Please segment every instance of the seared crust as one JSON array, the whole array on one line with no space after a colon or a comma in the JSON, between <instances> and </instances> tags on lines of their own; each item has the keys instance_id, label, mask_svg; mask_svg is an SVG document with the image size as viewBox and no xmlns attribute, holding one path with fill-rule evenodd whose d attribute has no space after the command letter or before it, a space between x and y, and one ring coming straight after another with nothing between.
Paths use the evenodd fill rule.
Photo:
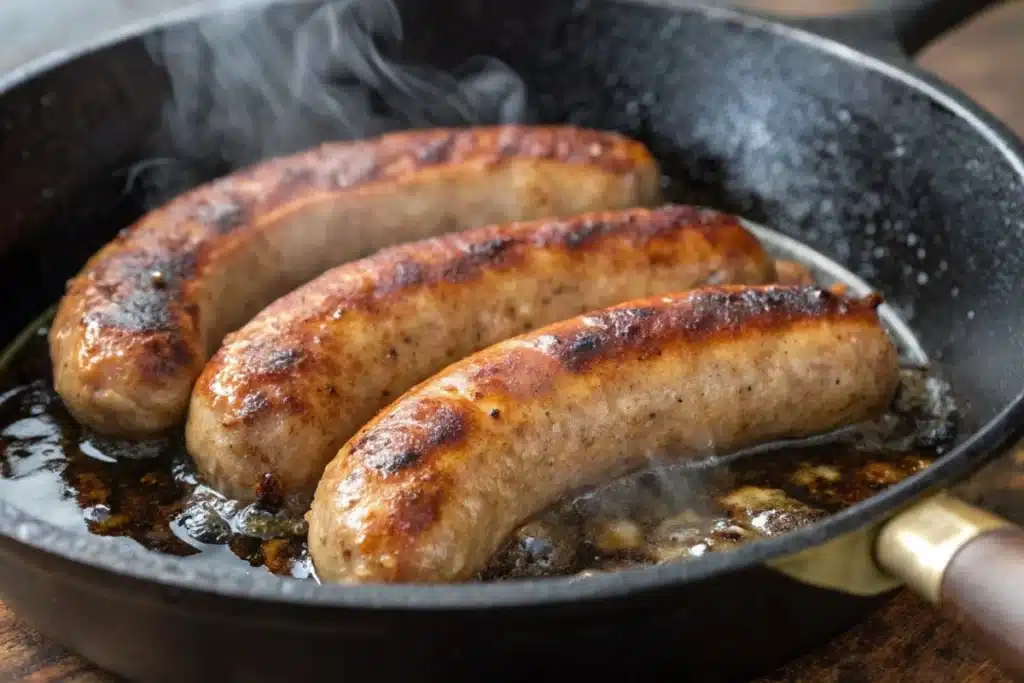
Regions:
<instances>
[{"instance_id":1,"label":"seared crust","mask_svg":"<svg viewBox=\"0 0 1024 683\"><path fill-rule=\"evenodd\" d=\"M486 227L386 249L371 257L335 268L271 304L240 330L228 336L202 372L193 392L186 432L188 448L206 482L227 495L249 501L266 472L272 474L286 494L308 501L326 465L355 431L395 397L453 361L507 337L586 311L639 297L712 283L766 283L774 280L774 263L754 236L733 216L687 206L589 213L564 220L545 220Z\"/></svg>"},{"instance_id":2,"label":"seared crust","mask_svg":"<svg viewBox=\"0 0 1024 683\"><path fill-rule=\"evenodd\" d=\"M361 429L327 467L308 515L310 552L321 580L351 582L437 582L470 578L519 524L573 490L599 483L664 455L683 458L722 453L769 440L806 436L879 415L886 408L898 382L898 357L875 313L880 296L851 301L815 287L773 286L760 287L717 287L635 301L581 316L496 344L451 366L406 393Z\"/></svg>"},{"instance_id":3,"label":"seared crust","mask_svg":"<svg viewBox=\"0 0 1024 683\"><path fill-rule=\"evenodd\" d=\"M659 193L657 165L642 145L615 134L564 127L499 126L470 129L439 129L393 134L366 141L327 144L307 152L266 162L196 189L150 213L94 255L69 285L54 320L50 336L56 388L77 419L102 432L122 436L150 436L182 421L192 383L225 333L238 327L269 302L334 265L357 258L389 244L488 223L654 203Z\"/></svg>"}]
</instances>

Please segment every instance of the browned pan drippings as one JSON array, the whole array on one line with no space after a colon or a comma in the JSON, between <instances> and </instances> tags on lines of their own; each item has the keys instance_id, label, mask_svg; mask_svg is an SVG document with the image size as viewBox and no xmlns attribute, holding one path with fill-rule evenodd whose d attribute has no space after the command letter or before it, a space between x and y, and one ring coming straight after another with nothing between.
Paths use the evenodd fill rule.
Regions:
<instances>
[{"instance_id":1,"label":"browned pan drippings","mask_svg":"<svg viewBox=\"0 0 1024 683\"><path fill-rule=\"evenodd\" d=\"M697 467L648 470L566 500L521 527L480 577L486 580L610 570L632 564L670 561L733 548L754 539L790 531L866 498L924 468L952 441L955 429L953 401L946 384L920 371L904 370L901 389L890 413L878 423L843 433L825 444L786 446L771 453ZM310 577L303 520L275 510L274 481L263 482L260 502L248 507L225 499L198 484L180 439L134 443L105 440L92 436L70 418L52 388L43 328L16 354L0 380L0 495L32 513L66 527L86 529L93 534L124 537L155 551L194 558L202 562L248 562L277 574Z\"/></svg>"}]
</instances>

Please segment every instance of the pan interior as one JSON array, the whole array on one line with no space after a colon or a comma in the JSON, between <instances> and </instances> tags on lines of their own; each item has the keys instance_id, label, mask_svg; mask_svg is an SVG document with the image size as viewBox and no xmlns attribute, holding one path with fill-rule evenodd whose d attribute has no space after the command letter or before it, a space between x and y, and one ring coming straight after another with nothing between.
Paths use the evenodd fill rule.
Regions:
<instances>
[{"instance_id":1,"label":"pan interior","mask_svg":"<svg viewBox=\"0 0 1024 683\"><path fill-rule=\"evenodd\" d=\"M404 57L448 68L485 53L510 66L529 86L532 120L571 123L621 131L647 143L664 166L672 200L715 207L748 217L829 257L881 291L963 399L967 430L989 426L1018 396L1024 383L1024 327L1018 299L1024 290L1024 193L1020 160L988 125L941 92L887 66L730 12L613 2L440 0L426 4L398 3L407 28ZM8 301L0 322L0 337L6 342L61 295L63 284L91 253L146 208L146 199L126 190L128 174L142 161L172 157L191 170L190 183L202 180L217 159L194 159L161 136L163 107L170 96L168 78L137 40L81 57L6 92L0 100L0 168L17 169L0 187L8 218L0 228L0 286L19 295ZM3 528L75 558L104 565L232 593L254 589L259 582L220 577L218 572L183 572L179 564L83 543L81 538L57 534L4 507ZM705 561L675 577L739 563L751 563L858 523L850 516L824 529ZM439 592L452 600L521 601L518 591L495 586L479 592L470 586ZM277 7L269 14L303 12L299 7ZM206 97L218 94L215 83L202 83ZM262 584L266 594L284 595L275 584ZM310 588L288 589L289 600L307 592ZM171 29L195 36L195 24ZM427 27L450 27L443 38ZM647 577L654 582L667 571L656 570ZM410 594L395 592L398 605Z\"/></svg>"}]
</instances>

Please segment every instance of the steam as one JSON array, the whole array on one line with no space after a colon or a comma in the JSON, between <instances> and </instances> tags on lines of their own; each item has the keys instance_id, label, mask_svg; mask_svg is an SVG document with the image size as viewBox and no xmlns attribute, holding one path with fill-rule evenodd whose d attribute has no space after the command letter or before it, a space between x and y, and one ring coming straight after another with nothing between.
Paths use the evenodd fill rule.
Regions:
<instances>
[{"instance_id":1,"label":"steam","mask_svg":"<svg viewBox=\"0 0 1024 683\"><path fill-rule=\"evenodd\" d=\"M264 9L225 4L226 10L198 24L171 30L153 37L146 46L152 57L168 71L172 95L164 110L164 134L173 149L190 163L223 170L310 147L326 140L341 140L370 136L402 128L522 122L528 118L526 89L520 78L501 61L483 56L473 58L450 73L420 64L403 63L397 56L405 35L397 8L388 0L341 0L325 4L301 2ZM167 168L160 160L150 160L147 175Z\"/></svg>"}]
</instances>

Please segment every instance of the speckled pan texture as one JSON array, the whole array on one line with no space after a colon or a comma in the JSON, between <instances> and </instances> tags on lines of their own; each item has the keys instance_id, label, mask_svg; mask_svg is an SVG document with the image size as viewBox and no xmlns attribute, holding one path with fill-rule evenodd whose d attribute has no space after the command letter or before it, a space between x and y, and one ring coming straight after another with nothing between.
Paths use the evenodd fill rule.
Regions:
<instances>
[{"instance_id":1,"label":"speckled pan texture","mask_svg":"<svg viewBox=\"0 0 1024 683\"><path fill-rule=\"evenodd\" d=\"M200 49L185 50L196 86L180 104L205 116L164 120L172 83L138 40L25 71L26 83L0 80L0 206L0 291L5 292L0 338L9 340L55 301L87 258L162 196L173 194L265 153L287 153L324 139L376 134L395 127L519 121L567 123L619 131L648 145L666 173L668 199L730 211L801 240L854 269L902 312L962 405L960 441L935 464L873 498L796 532L684 562L589 577L421 587L330 586L273 577L260 570L210 568L144 551L127 539L104 539L62 531L0 503L0 584L5 602L42 633L131 680L310 680L326 672L364 680L495 680L496 668L521 680L549 679L553 667L590 678L613 672L636 678L707 681L711 671L743 680L852 625L880 603L810 587L763 568L763 562L865 526L932 487L954 481L992 457L1022 420L1024 329L1019 294L1024 291L1024 169L1019 142L974 105L899 60L881 61L807 34L732 12L636 3L576 0L401 0L402 58L455 70L465 84L485 55L502 61L526 87L526 101L503 106L460 107L493 99L434 100L423 88L399 101L419 106L375 119L365 130L347 125L309 91L302 91L288 126L271 126L281 113ZM316 4L300 3L279 7L234 35L243 47L281 42L278 52L293 60L311 45L331 45L330 34L296 30L316 21ZM351 91L361 76L318 60L286 68L285 74L331 73L338 93ZM180 26L170 33L178 45L198 45L194 27ZM231 111L247 113L245 128L224 123ZM383 35L382 48L394 56L399 41ZM240 647L276 656L239 657ZM385 110L390 98L359 100Z\"/></svg>"}]
</instances>

